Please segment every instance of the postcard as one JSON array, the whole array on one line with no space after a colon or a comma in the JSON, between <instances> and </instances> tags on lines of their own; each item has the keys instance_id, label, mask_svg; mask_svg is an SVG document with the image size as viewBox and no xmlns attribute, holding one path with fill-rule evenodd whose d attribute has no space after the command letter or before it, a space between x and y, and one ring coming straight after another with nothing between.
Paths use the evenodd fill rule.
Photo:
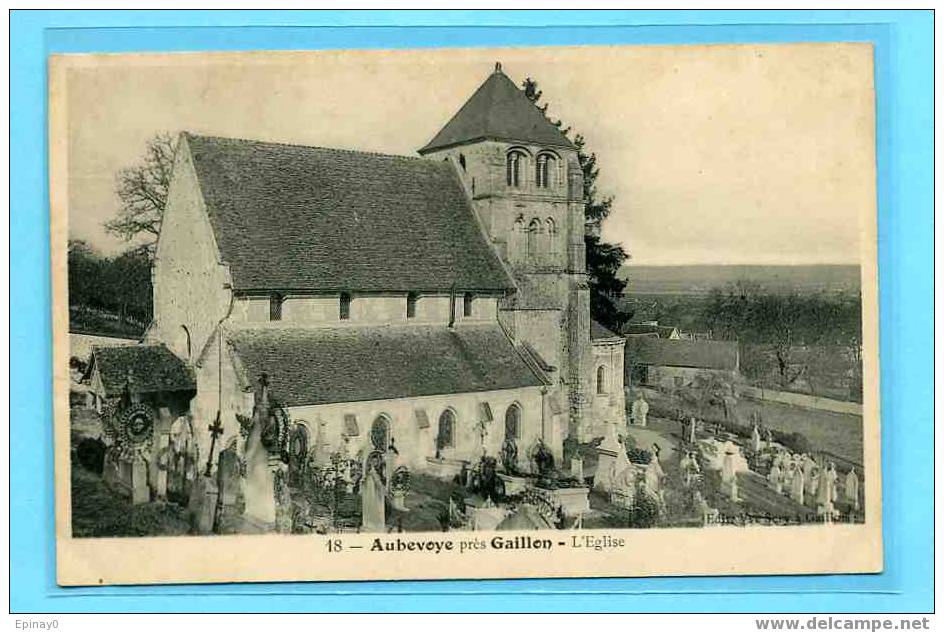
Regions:
<instances>
[{"instance_id":1,"label":"postcard","mask_svg":"<svg viewBox=\"0 0 944 633\"><path fill-rule=\"evenodd\" d=\"M797 44L59 55L49 57L49 125L58 581L61 585L338 580L849 573L882 570L873 48L861 43Z\"/></svg>"}]
</instances>

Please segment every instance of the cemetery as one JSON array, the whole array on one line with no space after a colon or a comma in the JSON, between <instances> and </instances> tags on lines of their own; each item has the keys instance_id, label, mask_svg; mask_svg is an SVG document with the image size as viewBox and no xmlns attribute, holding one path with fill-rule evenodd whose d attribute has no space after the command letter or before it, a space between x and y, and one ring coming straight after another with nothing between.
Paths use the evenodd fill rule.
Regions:
<instances>
[{"instance_id":1,"label":"cemetery","mask_svg":"<svg viewBox=\"0 0 944 633\"><path fill-rule=\"evenodd\" d=\"M861 469L788 434L771 429L756 410L747 424L710 422L690 414L680 400L674 415L666 414L664 395L638 390L634 399L627 398L626 423L605 425L606 433L582 443L568 438L560 460L540 441L528 455L520 455L514 442L506 441L495 455L484 449L478 460L454 460L448 467L414 469L401 458L392 437L385 451L374 446L357 454L328 449L276 414L258 431L268 444L274 491L275 532L300 534L602 529L764 524L775 525L863 521ZM191 440L192 429L185 415L176 420L134 376L126 376L119 395L96 410L97 403L77 403L73 410L73 457L74 527L77 535L224 534L272 531L253 523L244 512L253 482L244 476L248 459L224 446L212 477Z\"/></svg>"}]
</instances>

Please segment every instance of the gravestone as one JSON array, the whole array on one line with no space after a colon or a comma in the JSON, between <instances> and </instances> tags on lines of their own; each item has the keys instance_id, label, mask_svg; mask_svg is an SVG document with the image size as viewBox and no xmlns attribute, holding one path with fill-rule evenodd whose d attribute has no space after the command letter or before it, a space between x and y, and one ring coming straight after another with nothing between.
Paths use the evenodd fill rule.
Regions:
<instances>
[{"instance_id":1,"label":"gravestone","mask_svg":"<svg viewBox=\"0 0 944 633\"><path fill-rule=\"evenodd\" d=\"M238 457L234 448L229 448L221 452L219 456L219 486L223 506L232 506L236 504L241 482L241 477Z\"/></svg>"},{"instance_id":2,"label":"gravestone","mask_svg":"<svg viewBox=\"0 0 944 633\"><path fill-rule=\"evenodd\" d=\"M212 477L202 476L195 481L191 492L188 510L193 530L198 534L208 534L213 531L216 514L219 491L216 481Z\"/></svg>"},{"instance_id":3,"label":"gravestone","mask_svg":"<svg viewBox=\"0 0 944 633\"><path fill-rule=\"evenodd\" d=\"M136 505L150 502L150 489L148 485L147 468L147 462L138 455L130 463L130 484L132 496L132 504Z\"/></svg>"},{"instance_id":4,"label":"gravestone","mask_svg":"<svg viewBox=\"0 0 944 633\"><path fill-rule=\"evenodd\" d=\"M361 499L362 531L368 533L385 532L385 487L377 468L377 464L368 459L365 476L361 484Z\"/></svg>"},{"instance_id":5,"label":"gravestone","mask_svg":"<svg viewBox=\"0 0 944 633\"><path fill-rule=\"evenodd\" d=\"M154 493L157 500L163 501L167 499L168 481L168 471L170 467L171 456L170 437L169 433L161 433L158 437L155 463L156 462L155 488Z\"/></svg>"},{"instance_id":6,"label":"gravestone","mask_svg":"<svg viewBox=\"0 0 944 633\"><path fill-rule=\"evenodd\" d=\"M631 416L633 424L642 427L646 427L649 409L649 405L641 393L631 405Z\"/></svg>"},{"instance_id":7,"label":"gravestone","mask_svg":"<svg viewBox=\"0 0 944 633\"><path fill-rule=\"evenodd\" d=\"M570 472L572 477L580 483L583 484L585 480L583 467L584 463L583 458L579 456L571 458L571 463Z\"/></svg>"},{"instance_id":8,"label":"gravestone","mask_svg":"<svg viewBox=\"0 0 944 633\"><path fill-rule=\"evenodd\" d=\"M598 462L594 477L594 490L599 490L608 493L612 488L614 478L622 469L617 471L616 467L618 460L621 465L623 461L619 459L621 451L624 460L626 458L625 451L616 434L615 425L607 425L607 434L596 450L598 454Z\"/></svg>"}]
</instances>

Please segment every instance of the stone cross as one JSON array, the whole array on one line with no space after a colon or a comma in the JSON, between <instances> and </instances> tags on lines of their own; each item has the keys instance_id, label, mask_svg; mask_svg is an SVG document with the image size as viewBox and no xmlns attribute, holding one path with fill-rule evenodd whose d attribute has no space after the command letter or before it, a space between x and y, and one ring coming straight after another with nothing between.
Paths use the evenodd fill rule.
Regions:
<instances>
[{"instance_id":1,"label":"stone cross","mask_svg":"<svg viewBox=\"0 0 944 633\"><path fill-rule=\"evenodd\" d=\"M211 435L211 443L207 463L204 474L208 478L211 473L213 455L215 448L215 446L218 436L222 435L224 430L221 424L220 414L218 414L214 422L207 427Z\"/></svg>"},{"instance_id":2,"label":"stone cross","mask_svg":"<svg viewBox=\"0 0 944 633\"><path fill-rule=\"evenodd\" d=\"M477 423L476 427L479 433L483 456L487 454L486 443L489 432L489 424L486 420L482 419Z\"/></svg>"}]
</instances>

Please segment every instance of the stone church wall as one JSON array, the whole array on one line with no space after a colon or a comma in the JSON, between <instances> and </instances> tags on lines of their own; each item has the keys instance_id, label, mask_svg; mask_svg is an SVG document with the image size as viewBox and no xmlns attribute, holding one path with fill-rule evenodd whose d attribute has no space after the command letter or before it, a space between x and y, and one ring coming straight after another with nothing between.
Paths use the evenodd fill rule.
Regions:
<instances>
[{"instance_id":1,"label":"stone church wall","mask_svg":"<svg viewBox=\"0 0 944 633\"><path fill-rule=\"evenodd\" d=\"M217 441L217 449L228 446L234 438L239 438L240 425L236 417L237 413L251 418L254 400L252 391L244 391L242 387L242 377L238 375L229 351L224 352L223 363L219 363L219 340L214 336L201 360L195 367L198 390L190 404L200 455L207 456L211 439L207 429L214 421L219 407L221 411L221 422L224 430L222 435ZM222 390L218 379L222 373Z\"/></svg>"},{"instance_id":2,"label":"stone church wall","mask_svg":"<svg viewBox=\"0 0 944 633\"><path fill-rule=\"evenodd\" d=\"M180 143L152 271L155 320L148 334L148 339L164 342L170 350L184 360L195 360L219 321L228 312L230 299L230 278L227 268L220 262L218 253L186 142L182 137Z\"/></svg>"},{"instance_id":3,"label":"stone church wall","mask_svg":"<svg viewBox=\"0 0 944 633\"><path fill-rule=\"evenodd\" d=\"M240 297L236 300L230 320L234 324L250 324L254 327L270 324L274 326L333 326L345 324L359 325L412 324L448 324L449 318L450 294L420 294L417 300L415 317L407 318L407 293L373 293L369 294L353 294L351 303L349 319L341 320L339 295L287 295L283 301L281 319L274 322L270 320L270 297ZM496 321L498 298L494 296L475 295L472 305L472 314L467 318L463 313L463 297L458 293L455 299L455 321Z\"/></svg>"},{"instance_id":4,"label":"stone church wall","mask_svg":"<svg viewBox=\"0 0 944 633\"><path fill-rule=\"evenodd\" d=\"M329 452L346 448L351 455L357 454L369 445L372 423L382 415L390 421L390 432L403 461L413 469L426 469L430 466L426 459L435 457L439 418L445 410L452 409L456 417L454 446L442 450L441 457L448 459L476 460L482 455L478 424L480 417L480 403L488 402L493 415L486 440L489 455L498 456L504 437L505 415L509 405L517 404L522 412L520 437L517 441L521 463L525 465L528 451L535 445L542 432L542 424L546 424L543 399L539 386L519 389L485 392L321 405L289 408L289 413L293 421L303 422L308 426L311 439L319 435ZM345 433L345 418L348 414L356 417L358 433L345 443L342 438ZM424 429L418 421L414 410L418 408L425 410L429 425Z\"/></svg>"},{"instance_id":5,"label":"stone church wall","mask_svg":"<svg viewBox=\"0 0 944 633\"><path fill-rule=\"evenodd\" d=\"M596 343L592 345L593 361L589 378L589 383L593 385L592 396L592 403L593 431L595 435L600 431L599 424L609 422L622 426L626 422L624 379L624 342L614 343ZM604 368L605 383L601 391L598 381L598 370Z\"/></svg>"}]
</instances>

